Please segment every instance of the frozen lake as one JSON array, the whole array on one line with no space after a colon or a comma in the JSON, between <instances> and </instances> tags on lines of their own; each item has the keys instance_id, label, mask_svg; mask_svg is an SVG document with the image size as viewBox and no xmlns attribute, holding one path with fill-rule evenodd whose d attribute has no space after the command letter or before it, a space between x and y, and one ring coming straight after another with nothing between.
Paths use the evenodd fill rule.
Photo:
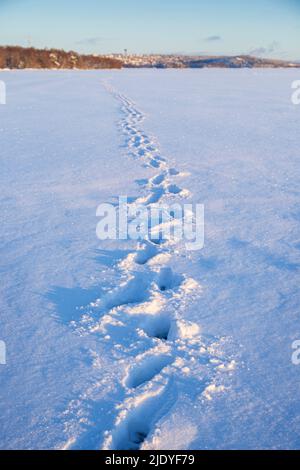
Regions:
<instances>
[{"instance_id":1,"label":"frozen lake","mask_svg":"<svg viewBox=\"0 0 300 470\"><path fill-rule=\"evenodd\" d=\"M6 343L6 365L0 363L0 449L235 449L300 448L300 366L292 364L292 343L299 339L300 203L299 139L300 107L291 103L292 82L300 78L298 70L204 70L48 71L0 71L0 77L7 85L7 105L0 105L1 181L0 207L2 216L0 232L0 340ZM97 205L107 202L115 204L119 195L127 195L130 203L138 201L149 207L157 203L199 203L205 206L205 248L189 252L182 243L138 243L126 240L102 241L96 238Z\"/></svg>"}]
</instances>

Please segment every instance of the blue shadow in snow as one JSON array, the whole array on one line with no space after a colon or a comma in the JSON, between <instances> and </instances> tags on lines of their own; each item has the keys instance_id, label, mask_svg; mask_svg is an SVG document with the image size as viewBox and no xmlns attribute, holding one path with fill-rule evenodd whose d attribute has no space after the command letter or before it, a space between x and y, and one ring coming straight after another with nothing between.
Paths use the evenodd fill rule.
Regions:
<instances>
[{"instance_id":1,"label":"blue shadow in snow","mask_svg":"<svg viewBox=\"0 0 300 470\"><path fill-rule=\"evenodd\" d=\"M113 267L119 262L127 256L132 250L123 250L119 249L111 250L105 250L97 249L95 252L95 260L99 263L105 266L112 267Z\"/></svg>"},{"instance_id":2,"label":"blue shadow in snow","mask_svg":"<svg viewBox=\"0 0 300 470\"><path fill-rule=\"evenodd\" d=\"M272 253L271 251L266 248L261 247L253 246L249 242L242 240L238 239L234 237L228 240L228 244L231 248L236 249L247 249L255 255L259 257L263 262L280 270L284 270L292 272L298 271L300 268L300 264L289 260L282 256L276 253Z\"/></svg>"},{"instance_id":3,"label":"blue shadow in snow","mask_svg":"<svg viewBox=\"0 0 300 470\"><path fill-rule=\"evenodd\" d=\"M58 286L54 286L44 295L55 307L55 317L64 324L68 324L72 321L79 321L82 316L85 312L90 303L102 297L104 290L108 287L107 282L99 277L99 284L98 284L89 288L76 287L70 288ZM111 268L115 268L116 264L126 257L130 252L130 250L112 249L114 250L106 250L96 249L93 258L97 264ZM116 287L111 285L109 287Z\"/></svg>"},{"instance_id":4,"label":"blue shadow in snow","mask_svg":"<svg viewBox=\"0 0 300 470\"><path fill-rule=\"evenodd\" d=\"M98 285L90 289L84 289L79 287L69 288L55 286L46 294L46 298L56 307L56 316L63 324L68 324L72 321L78 321L84 312L79 308L89 305L93 301L94 301L101 296L102 290Z\"/></svg>"},{"instance_id":5,"label":"blue shadow in snow","mask_svg":"<svg viewBox=\"0 0 300 470\"><path fill-rule=\"evenodd\" d=\"M264 257L265 262L277 268L277 269L290 271L294 272L299 270L300 266L300 264L292 262L278 255L271 253L265 252L267 253L262 253Z\"/></svg>"}]
</instances>

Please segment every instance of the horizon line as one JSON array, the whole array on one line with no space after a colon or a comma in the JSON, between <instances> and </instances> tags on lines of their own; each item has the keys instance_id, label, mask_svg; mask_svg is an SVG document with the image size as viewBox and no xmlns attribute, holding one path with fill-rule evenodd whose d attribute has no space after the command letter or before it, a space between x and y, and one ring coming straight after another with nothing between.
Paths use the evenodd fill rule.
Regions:
<instances>
[{"instance_id":1,"label":"horizon line","mask_svg":"<svg viewBox=\"0 0 300 470\"><path fill-rule=\"evenodd\" d=\"M118 52L96 53L90 52L82 53L75 49L68 50L63 48L55 47L51 47L47 46L41 47L30 45L25 46L17 44L0 44L0 48L11 47L18 47L24 49L47 50L59 50L64 52L69 53L73 52L81 56L86 56L90 55L95 56L116 56L116 55L125 57L136 56L166 56L189 57L204 57L208 58L227 57L251 57L260 60L268 60L286 62L300 62L300 59L280 59L271 57L251 55L250 53L232 54L234 55L226 54L204 54L198 53L168 52L160 53L156 52L140 53L136 52L132 53L126 52L125 54L125 48L123 52Z\"/></svg>"}]
</instances>

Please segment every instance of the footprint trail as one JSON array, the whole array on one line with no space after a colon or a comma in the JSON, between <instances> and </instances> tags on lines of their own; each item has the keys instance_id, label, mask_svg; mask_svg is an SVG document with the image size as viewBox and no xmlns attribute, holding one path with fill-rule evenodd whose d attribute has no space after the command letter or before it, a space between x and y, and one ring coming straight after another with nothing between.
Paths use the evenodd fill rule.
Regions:
<instances>
[{"instance_id":1,"label":"footprint trail","mask_svg":"<svg viewBox=\"0 0 300 470\"><path fill-rule=\"evenodd\" d=\"M151 447L151 440L156 434L161 420L166 419L179 400L191 393L199 403L210 401L216 393L223 391L224 373L234 369L235 364L224 352L225 338L211 338L202 334L199 325L183 320L185 310L201 293L201 286L193 279L184 274L174 272L171 266L175 248L171 240L159 238L159 226L153 228L153 239L137 243L136 249L120 262L117 267L123 279L122 283L85 308L78 330L85 334L94 334L109 341L118 352L120 375L116 385L119 400L114 409L115 416L109 429L95 438L96 429L92 426L76 437L69 439L64 448L79 449L83 442L97 442L97 448L119 450L136 450ZM158 203L175 202L190 195L188 190L180 187L179 181L182 174L161 155L158 144L143 130L142 125L145 116L129 98L115 90L110 84L103 84L119 103L121 114L119 128L126 142L126 153L147 168L157 169L157 175L138 181L143 193L135 202L149 207ZM99 384L95 384L85 396L70 405L69 412L81 417L86 413L84 403L91 402ZM165 223L176 224L175 218ZM182 250L182 246L178 246L177 251Z\"/></svg>"}]
</instances>

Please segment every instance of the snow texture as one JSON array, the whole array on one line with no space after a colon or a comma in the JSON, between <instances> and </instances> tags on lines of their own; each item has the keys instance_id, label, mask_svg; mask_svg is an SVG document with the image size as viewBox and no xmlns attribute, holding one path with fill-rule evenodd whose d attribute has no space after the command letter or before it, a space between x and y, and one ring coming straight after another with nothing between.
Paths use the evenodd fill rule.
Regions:
<instances>
[{"instance_id":1,"label":"snow texture","mask_svg":"<svg viewBox=\"0 0 300 470\"><path fill-rule=\"evenodd\" d=\"M296 70L247 70L133 70L90 72L44 71L1 72L0 77L7 85L7 104L0 107L1 170L1 236L0 339L6 343L7 365L1 365L0 447L4 449L174 449L299 448L299 368L291 363L291 343L298 338L300 249L299 218L299 132L300 108L291 104L291 86ZM119 195L127 195L129 204L200 203L205 205L205 248L198 251L186 251L184 242L156 238L162 227L153 227L153 239L143 242L124 240L100 241L96 238L96 207L103 202L117 203Z\"/></svg>"}]
</instances>

